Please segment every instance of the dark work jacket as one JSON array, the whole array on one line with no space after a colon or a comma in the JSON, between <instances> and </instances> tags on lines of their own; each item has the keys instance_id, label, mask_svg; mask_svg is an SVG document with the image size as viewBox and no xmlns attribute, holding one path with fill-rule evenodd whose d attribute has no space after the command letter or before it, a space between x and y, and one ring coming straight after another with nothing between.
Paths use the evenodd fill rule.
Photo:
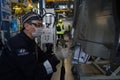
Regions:
<instances>
[{"instance_id":1,"label":"dark work jacket","mask_svg":"<svg viewBox=\"0 0 120 80\"><path fill-rule=\"evenodd\" d=\"M11 51L6 50L5 53L4 51L0 57L0 80L50 80L49 76L52 74L48 75L47 74L45 67L44 68L43 63L47 58L44 54L39 47L38 48L39 58L40 59L36 60L35 52L35 48L36 44L34 40L32 40L23 33L25 32L22 32L20 33L14 37L9 39L8 42L8 46L9 46Z\"/></svg>"}]
</instances>

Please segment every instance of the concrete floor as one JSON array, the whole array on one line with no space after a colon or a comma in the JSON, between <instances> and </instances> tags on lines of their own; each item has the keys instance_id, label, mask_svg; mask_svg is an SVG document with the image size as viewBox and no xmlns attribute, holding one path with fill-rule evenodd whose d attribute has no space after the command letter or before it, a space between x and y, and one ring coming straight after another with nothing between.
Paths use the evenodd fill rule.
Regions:
<instances>
[{"instance_id":1,"label":"concrete floor","mask_svg":"<svg viewBox=\"0 0 120 80\"><path fill-rule=\"evenodd\" d=\"M74 78L71 72L71 70L70 59L68 58L66 58L64 62L65 64L65 80L74 80ZM60 76L62 61L61 63L57 65L57 70L53 75L51 80L60 80Z\"/></svg>"}]
</instances>

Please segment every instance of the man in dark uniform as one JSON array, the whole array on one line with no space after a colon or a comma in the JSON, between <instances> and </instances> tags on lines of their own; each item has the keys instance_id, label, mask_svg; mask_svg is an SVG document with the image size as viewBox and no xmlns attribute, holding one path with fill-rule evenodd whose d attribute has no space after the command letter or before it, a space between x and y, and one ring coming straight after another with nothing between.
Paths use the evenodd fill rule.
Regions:
<instances>
[{"instance_id":1,"label":"man in dark uniform","mask_svg":"<svg viewBox=\"0 0 120 80\"><path fill-rule=\"evenodd\" d=\"M33 34L38 34L37 32L40 28L42 23L41 23L40 19L41 20L40 16L36 13L34 12L30 12L26 14L22 17L22 20L23 28L20 33L13 37L8 40L7 44L8 46L7 50L3 50L2 55L0 57L0 80L50 80L51 77L54 71L55 73L56 69L56 65L60 62L59 61L54 54L48 53L48 50L47 53L42 51L37 45L34 39L36 37L34 37L35 35Z\"/></svg>"}]
</instances>

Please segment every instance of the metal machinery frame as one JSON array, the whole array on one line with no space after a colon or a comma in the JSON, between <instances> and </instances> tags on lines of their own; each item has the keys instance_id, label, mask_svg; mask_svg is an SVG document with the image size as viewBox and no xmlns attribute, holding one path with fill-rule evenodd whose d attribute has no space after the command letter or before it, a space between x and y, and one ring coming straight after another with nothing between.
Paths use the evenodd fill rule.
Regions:
<instances>
[{"instance_id":1,"label":"metal machinery frame","mask_svg":"<svg viewBox=\"0 0 120 80\"><path fill-rule=\"evenodd\" d=\"M101 64L107 65L108 64L109 66L109 62L107 61L96 61L96 60L92 62L87 61L89 62L84 65L88 65L87 64L94 66L95 69L99 70L102 74L98 74L97 76L97 74L91 75L84 75L84 76L80 74L79 77L80 75L80 80L112 80L110 79L115 80L116 80L120 79L120 75L117 74L120 72L120 66L118 66L113 72L112 71L110 75L105 75L108 73L102 68L101 67L99 64ZM107 64L105 64L105 63L106 63Z\"/></svg>"},{"instance_id":2,"label":"metal machinery frame","mask_svg":"<svg viewBox=\"0 0 120 80\"><path fill-rule=\"evenodd\" d=\"M84 55L80 46L81 45L76 45L74 48L73 52L74 54L73 53L72 64L75 66L73 67L74 69L73 71L78 74L76 75L77 74L73 75L76 76L74 77L78 79L76 80L109 80L113 79L111 80L116 80L120 79L120 73L119 75L120 70L120 66L116 66L116 68L115 66L111 67L110 62L110 61L103 59L99 57L88 56L88 55L86 56ZM114 68L112 67L115 67L113 71L111 71L112 68ZM75 48L76 46L77 48L77 49Z\"/></svg>"},{"instance_id":3,"label":"metal machinery frame","mask_svg":"<svg viewBox=\"0 0 120 80\"><path fill-rule=\"evenodd\" d=\"M72 12L71 8L70 10L70 5L72 1L73 3L73 0L46 0L46 4L50 5L47 7L50 8L54 8L56 13L68 12ZM57 7L55 7L61 4L63 4L63 3L67 4L69 6L68 9L57 9Z\"/></svg>"},{"instance_id":4,"label":"metal machinery frame","mask_svg":"<svg viewBox=\"0 0 120 80\"><path fill-rule=\"evenodd\" d=\"M77 44L75 43L80 43L81 46L84 52L86 52L91 57L95 57L95 59L90 59L85 63L79 63L73 64L73 68L74 67L76 71L75 71L78 78L77 80L115 80L119 80L120 78L120 56L117 55L120 55L120 34L120 16L119 18L120 8L117 6L119 5L119 1L117 0L74 0L75 2L74 11L75 9L74 21L73 25L74 29L73 46ZM117 58L118 56L118 60ZM90 73L87 73L88 72Z\"/></svg>"},{"instance_id":5,"label":"metal machinery frame","mask_svg":"<svg viewBox=\"0 0 120 80\"><path fill-rule=\"evenodd\" d=\"M44 24L42 32L43 31L42 33L40 43L41 41L40 45L41 47L45 52L45 48L44 44L51 43L49 44L53 44L53 51L55 54L56 50L56 38L55 25L55 14L54 9L44 9L45 13L44 11L43 18L43 22Z\"/></svg>"},{"instance_id":6,"label":"metal machinery frame","mask_svg":"<svg viewBox=\"0 0 120 80\"><path fill-rule=\"evenodd\" d=\"M8 0L0 0L0 33L1 31L0 35L0 39L1 37L3 44L6 38L7 40L10 36L10 32L11 22L11 11L12 13L11 6L11 2Z\"/></svg>"}]
</instances>

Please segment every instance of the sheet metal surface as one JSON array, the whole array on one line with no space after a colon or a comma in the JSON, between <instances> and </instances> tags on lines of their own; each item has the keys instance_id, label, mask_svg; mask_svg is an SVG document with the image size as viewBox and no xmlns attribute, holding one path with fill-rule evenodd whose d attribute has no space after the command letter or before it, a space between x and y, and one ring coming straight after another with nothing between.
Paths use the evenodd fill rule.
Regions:
<instances>
[{"instance_id":1,"label":"sheet metal surface","mask_svg":"<svg viewBox=\"0 0 120 80\"><path fill-rule=\"evenodd\" d=\"M116 29L115 31L116 27L114 21L112 9L112 0L85 0L82 2L83 3L79 5L78 10L79 15L77 20L74 21L76 21L76 25L73 27L75 27L74 40L75 44L77 41L78 43L79 41L82 46L83 50L90 55L99 57L108 59L110 58L112 54L116 54L114 53L116 42L118 40L114 40L116 39Z\"/></svg>"}]
</instances>

